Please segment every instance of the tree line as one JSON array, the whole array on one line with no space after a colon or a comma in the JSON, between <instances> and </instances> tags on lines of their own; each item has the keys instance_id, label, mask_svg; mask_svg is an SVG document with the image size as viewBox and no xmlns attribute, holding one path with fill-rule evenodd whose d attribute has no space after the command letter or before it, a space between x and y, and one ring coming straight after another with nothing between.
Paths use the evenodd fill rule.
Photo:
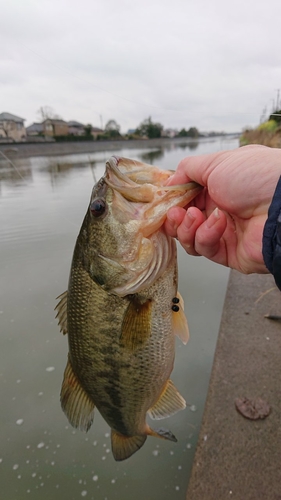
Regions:
<instances>
[{"instance_id":1,"label":"tree line","mask_svg":"<svg viewBox=\"0 0 281 500\"><path fill-rule=\"evenodd\" d=\"M159 138L165 136L164 127L161 123L152 121L151 115L140 123L137 128L127 135L130 138L150 138L148 139ZM106 124L103 131L98 135L97 139L109 139L114 140L123 138L121 131L121 127L115 119L110 119ZM38 109L38 114L43 121L47 119L62 119L50 106L45 106ZM188 129L183 128L174 136L179 137L188 137L196 139L201 135L196 127L191 127ZM85 136L90 138L92 125L88 124L84 126Z\"/></svg>"},{"instance_id":2,"label":"tree line","mask_svg":"<svg viewBox=\"0 0 281 500\"><path fill-rule=\"evenodd\" d=\"M152 121L151 117L148 117L140 123L138 127L130 134L131 138L135 138L139 137L152 139L157 138L163 137L165 134L163 125L161 123ZM109 138L116 138L121 137L120 129L120 125L117 124L115 120L110 120L105 127L105 135ZM200 134L196 127L190 127L187 131L184 127L175 135L178 137L183 137L198 138Z\"/></svg>"}]
</instances>

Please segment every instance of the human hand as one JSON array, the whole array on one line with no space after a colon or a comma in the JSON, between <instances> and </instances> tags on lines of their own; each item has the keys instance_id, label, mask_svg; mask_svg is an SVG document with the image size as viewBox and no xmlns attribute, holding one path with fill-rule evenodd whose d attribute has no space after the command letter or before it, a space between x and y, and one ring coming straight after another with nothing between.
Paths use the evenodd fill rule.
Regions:
<instances>
[{"instance_id":1,"label":"human hand","mask_svg":"<svg viewBox=\"0 0 281 500\"><path fill-rule=\"evenodd\" d=\"M171 208L168 212L165 224L165 229L168 234L177 238L188 254L193 255L202 255L217 263L230 267L244 273L268 273L262 255L262 234L268 211L276 185L281 174L281 150L258 145L251 145L228 151L222 151L217 153L186 158L181 161L173 177L169 179L169 184L183 184L194 180L206 188L185 209L178 207Z\"/></svg>"}]
</instances>

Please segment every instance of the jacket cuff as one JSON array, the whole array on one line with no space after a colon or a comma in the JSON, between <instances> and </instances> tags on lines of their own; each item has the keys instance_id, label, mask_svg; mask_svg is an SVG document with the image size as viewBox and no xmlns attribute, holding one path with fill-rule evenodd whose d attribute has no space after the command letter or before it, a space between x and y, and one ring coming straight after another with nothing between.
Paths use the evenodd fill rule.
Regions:
<instances>
[{"instance_id":1,"label":"jacket cuff","mask_svg":"<svg viewBox=\"0 0 281 500\"><path fill-rule=\"evenodd\" d=\"M278 287L281 291L281 177L280 177L276 187L275 191L268 213L268 218L264 227L262 245L262 251L265 264L267 268L274 277Z\"/></svg>"}]
</instances>

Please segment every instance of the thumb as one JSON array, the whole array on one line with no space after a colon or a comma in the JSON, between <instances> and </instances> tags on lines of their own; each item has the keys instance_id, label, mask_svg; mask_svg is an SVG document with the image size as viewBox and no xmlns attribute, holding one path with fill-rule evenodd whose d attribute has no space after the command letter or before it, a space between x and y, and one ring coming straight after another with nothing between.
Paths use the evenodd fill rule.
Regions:
<instances>
[{"instance_id":1,"label":"thumb","mask_svg":"<svg viewBox=\"0 0 281 500\"><path fill-rule=\"evenodd\" d=\"M214 170L218 163L219 159L223 152L217 152L210 154L187 157L182 160L179 164L176 171L169 179L167 183L169 185L184 184L193 180L203 186L207 186L210 173Z\"/></svg>"}]
</instances>

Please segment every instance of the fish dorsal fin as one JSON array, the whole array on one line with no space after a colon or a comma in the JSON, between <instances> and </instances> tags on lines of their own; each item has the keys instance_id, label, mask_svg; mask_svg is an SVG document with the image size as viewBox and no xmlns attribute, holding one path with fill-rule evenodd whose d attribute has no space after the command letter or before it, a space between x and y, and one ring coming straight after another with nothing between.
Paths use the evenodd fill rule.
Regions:
<instances>
[{"instance_id":1,"label":"fish dorsal fin","mask_svg":"<svg viewBox=\"0 0 281 500\"><path fill-rule=\"evenodd\" d=\"M183 397L179 393L171 380L168 380L159 398L152 408L148 412L149 416L154 419L160 419L168 417L172 415L181 410L185 409L186 403Z\"/></svg>"},{"instance_id":2,"label":"fish dorsal fin","mask_svg":"<svg viewBox=\"0 0 281 500\"><path fill-rule=\"evenodd\" d=\"M111 438L112 452L115 460L120 461L124 460L128 458L141 448L145 442L147 438L146 434L141 435L129 436L125 436L116 432L116 431L112 430L111 434Z\"/></svg>"},{"instance_id":3,"label":"fish dorsal fin","mask_svg":"<svg viewBox=\"0 0 281 500\"><path fill-rule=\"evenodd\" d=\"M60 327L60 330L64 335L67 334L67 290L57 297L57 299L60 299L59 302L55 308L55 311L57 311L56 318L58 318L58 323Z\"/></svg>"},{"instance_id":4,"label":"fish dorsal fin","mask_svg":"<svg viewBox=\"0 0 281 500\"><path fill-rule=\"evenodd\" d=\"M178 312L173 312L172 320L173 322L173 333L178 336L183 343L183 344L187 344L187 343L189 339L189 330L187 321L186 317L184 313L184 302L182 297L180 293L178 291L177 294L177 298L179 299L179 303L177 304L179 308Z\"/></svg>"},{"instance_id":5,"label":"fish dorsal fin","mask_svg":"<svg viewBox=\"0 0 281 500\"><path fill-rule=\"evenodd\" d=\"M60 398L62 408L72 426L86 432L88 431L93 421L94 415L94 408L95 406L93 402L86 393L82 387L73 370L69 358L67 364L64 374L64 377L62 385Z\"/></svg>"},{"instance_id":6,"label":"fish dorsal fin","mask_svg":"<svg viewBox=\"0 0 281 500\"><path fill-rule=\"evenodd\" d=\"M125 313L122 324L120 342L125 347L130 350L134 351L139 348L142 347L150 336L151 332L152 301L148 300L142 304L137 298L133 298L130 302Z\"/></svg>"}]
</instances>

